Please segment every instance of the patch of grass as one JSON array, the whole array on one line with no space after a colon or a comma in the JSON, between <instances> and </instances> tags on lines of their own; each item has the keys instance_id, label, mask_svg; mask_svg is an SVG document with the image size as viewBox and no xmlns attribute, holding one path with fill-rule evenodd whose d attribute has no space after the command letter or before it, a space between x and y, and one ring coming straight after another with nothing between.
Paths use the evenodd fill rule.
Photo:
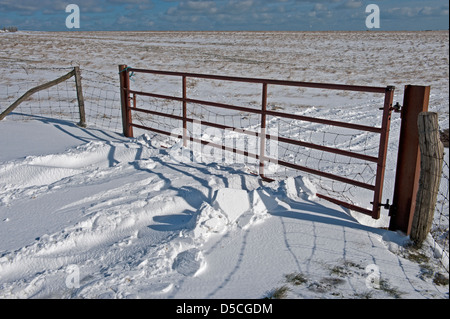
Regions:
<instances>
[{"instance_id":1,"label":"patch of grass","mask_svg":"<svg viewBox=\"0 0 450 319\"><path fill-rule=\"evenodd\" d=\"M359 299L372 299L373 297L373 293L370 291L366 291L368 292L359 293L355 293L354 296Z\"/></svg>"},{"instance_id":2,"label":"patch of grass","mask_svg":"<svg viewBox=\"0 0 450 319\"><path fill-rule=\"evenodd\" d=\"M427 264L422 264L421 266L420 264L420 268L421 274L420 272L420 277L423 281L426 278L432 278L434 274L434 270L433 270L431 265Z\"/></svg>"},{"instance_id":3,"label":"patch of grass","mask_svg":"<svg viewBox=\"0 0 450 319\"><path fill-rule=\"evenodd\" d=\"M351 274L359 271L360 270L364 270L364 266L363 268L360 264L355 263L351 261L344 261L342 265L335 265L334 267L330 268L330 275L332 275L340 277L347 277Z\"/></svg>"},{"instance_id":4,"label":"patch of grass","mask_svg":"<svg viewBox=\"0 0 450 319\"><path fill-rule=\"evenodd\" d=\"M416 251L409 251L407 255L405 257L410 260L417 263L421 264L424 263L428 263L430 260L430 256L429 258L426 254Z\"/></svg>"},{"instance_id":5,"label":"patch of grass","mask_svg":"<svg viewBox=\"0 0 450 319\"><path fill-rule=\"evenodd\" d=\"M304 274L300 273L293 273L285 275L286 282L292 284L296 286L306 283L308 281Z\"/></svg>"},{"instance_id":6,"label":"patch of grass","mask_svg":"<svg viewBox=\"0 0 450 319\"><path fill-rule=\"evenodd\" d=\"M266 299L284 299L288 296L287 295L290 290L290 289L287 285L283 285L283 286L276 288L269 292L265 298Z\"/></svg>"},{"instance_id":7,"label":"patch of grass","mask_svg":"<svg viewBox=\"0 0 450 319\"><path fill-rule=\"evenodd\" d=\"M344 266L349 267L351 267L364 270L366 268L364 267L363 267L359 264L355 263L351 261L345 261L344 264Z\"/></svg>"},{"instance_id":8,"label":"patch of grass","mask_svg":"<svg viewBox=\"0 0 450 319\"><path fill-rule=\"evenodd\" d=\"M345 280L341 278L328 277L324 278L320 281L326 284L331 286L335 286L340 285L345 283Z\"/></svg>"},{"instance_id":9,"label":"patch of grass","mask_svg":"<svg viewBox=\"0 0 450 319\"><path fill-rule=\"evenodd\" d=\"M330 274L342 277L346 277L347 276L349 272L347 268L343 266L342 266L337 265L330 269Z\"/></svg>"},{"instance_id":10,"label":"patch of grass","mask_svg":"<svg viewBox=\"0 0 450 319\"><path fill-rule=\"evenodd\" d=\"M316 281L310 284L307 288L312 291L318 293L323 294L328 293L333 296L341 296L340 292L333 291L336 289L338 285L341 285L345 283L345 280L341 278L330 277L326 277L319 280L321 281Z\"/></svg>"},{"instance_id":11,"label":"patch of grass","mask_svg":"<svg viewBox=\"0 0 450 319\"><path fill-rule=\"evenodd\" d=\"M435 273L434 280L433 278L433 283L440 286L448 286L449 284L449 278L446 276L440 273Z\"/></svg>"},{"instance_id":12,"label":"patch of grass","mask_svg":"<svg viewBox=\"0 0 450 319\"><path fill-rule=\"evenodd\" d=\"M399 299L403 293L396 288L390 286L389 282L388 281L384 279L380 279L380 286L378 289L383 291L385 292L392 297L396 299Z\"/></svg>"},{"instance_id":13,"label":"patch of grass","mask_svg":"<svg viewBox=\"0 0 450 319\"><path fill-rule=\"evenodd\" d=\"M287 284L269 291L264 299L282 299L287 298L288 292L292 290L291 289L288 284L290 284L294 286L299 286L306 283L308 280L304 274L302 273L291 273L285 275L285 281Z\"/></svg>"}]
</instances>

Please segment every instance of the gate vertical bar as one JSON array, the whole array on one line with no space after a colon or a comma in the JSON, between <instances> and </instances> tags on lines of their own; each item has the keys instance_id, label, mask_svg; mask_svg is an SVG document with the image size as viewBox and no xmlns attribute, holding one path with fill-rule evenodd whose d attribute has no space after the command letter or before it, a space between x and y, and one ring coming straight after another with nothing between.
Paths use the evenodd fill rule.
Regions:
<instances>
[{"instance_id":1,"label":"gate vertical bar","mask_svg":"<svg viewBox=\"0 0 450 319\"><path fill-rule=\"evenodd\" d=\"M416 204L416 198L420 174L420 153L418 127L418 117L420 113L428 111L430 88L429 86L418 86L406 85L404 93L404 99L401 117L401 124L399 145L393 201L389 214L391 216L389 229L395 231L399 230L409 235L411 231L413 217Z\"/></svg>"},{"instance_id":2,"label":"gate vertical bar","mask_svg":"<svg viewBox=\"0 0 450 319\"><path fill-rule=\"evenodd\" d=\"M386 159L389 136L392 109L395 86L388 86L386 90L383 111L382 125L381 132L378 156L376 179L374 194L373 207L372 214L372 218L376 219L380 219L380 209L382 205L382 195L386 163Z\"/></svg>"},{"instance_id":3,"label":"gate vertical bar","mask_svg":"<svg viewBox=\"0 0 450 319\"><path fill-rule=\"evenodd\" d=\"M124 136L129 137L133 137L133 130L131 124L131 118L130 95L130 83L129 76L126 65L119 65L120 85L121 104L122 118L123 132Z\"/></svg>"},{"instance_id":4,"label":"gate vertical bar","mask_svg":"<svg viewBox=\"0 0 450 319\"><path fill-rule=\"evenodd\" d=\"M265 150L266 138L266 122L267 100L267 83L263 83L262 92L262 102L261 125L260 138L259 167L259 174L263 179L265 178L264 173Z\"/></svg>"},{"instance_id":5,"label":"gate vertical bar","mask_svg":"<svg viewBox=\"0 0 450 319\"><path fill-rule=\"evenodd\" d=\"M186 147L187 145L187 101L186 103L187 95L187 80L185 75L183 75L182 78L182 96L183 100L182 105L183 129L183 146Z\"/></svg>"}]
</instances>

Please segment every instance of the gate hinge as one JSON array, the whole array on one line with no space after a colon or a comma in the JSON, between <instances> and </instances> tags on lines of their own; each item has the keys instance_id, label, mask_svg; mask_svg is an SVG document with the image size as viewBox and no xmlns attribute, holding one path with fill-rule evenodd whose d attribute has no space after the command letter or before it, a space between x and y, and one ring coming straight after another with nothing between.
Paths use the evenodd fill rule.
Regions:
<instances>
[{"instance_id":1,"label":"gate hinge","mask_svg":"<svg viewBox=\"0 0 450 319\"><path fill-rule=\"evenodd\" d=\"M389 203L389 199L388 198L385 204L381 203L379 203L377 204L385 209L389 210L391 206ZM369 202L373 205L375 203L373 202Z\"/></svg>"}]
</instances>

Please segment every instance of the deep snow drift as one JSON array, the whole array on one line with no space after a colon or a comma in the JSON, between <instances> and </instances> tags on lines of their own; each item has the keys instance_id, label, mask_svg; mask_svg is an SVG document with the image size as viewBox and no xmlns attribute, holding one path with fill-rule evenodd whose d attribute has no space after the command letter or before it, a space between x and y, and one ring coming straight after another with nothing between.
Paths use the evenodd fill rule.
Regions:
<instances>
[{"instance_id":1,"label":"deep snow drift","mask_svg":"<svg viewBox=\"0 0 450 319\"><path fill-rule=\"evenodd\" d=\"M33 121L25 123L1 122L0 129L2 150L0 172L0 234L0 297L5 298L268 298L278 288L288 286L288 298L448 298L448 286L437 285L432 274L442 271L431 262L419 264L410 258L414 253L404 248L407 238L400 234L359 224L341 208L315 198L313 186L303 177L271 183L262 183L258 177L246 172L244 167L189 162L177 145L169 149L153 148L150 135L142 135L135 139L126 139L115 133L93 129L83 129L66 122L48 120L44 123ZM304 279L297 285L289 281L295 274Z\"/></svg>"}]
</instances>

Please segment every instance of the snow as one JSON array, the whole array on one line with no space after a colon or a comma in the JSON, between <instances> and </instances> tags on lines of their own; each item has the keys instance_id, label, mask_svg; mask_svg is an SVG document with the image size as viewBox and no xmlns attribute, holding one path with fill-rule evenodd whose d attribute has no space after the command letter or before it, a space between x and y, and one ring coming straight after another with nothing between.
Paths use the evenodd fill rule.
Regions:
<instances>
[{"instance_id":1,"label":"snow","mask_svg":"<svg viewBox=\"0 0 450 319\"><path fill-rule=\"evenodd\" d=\"M66 122L43 123L32 121L19 124L6 120L0 127L1 135L19 139L23 148L15 148L9 139L1 139L2 161L0 172L2 197L0 210L1 255L0 264L1 298L262 298L281 285L286 274L301 272L308 280L308 284L292 288L291 298L357 298L365 293L372 293L374 298L392 298L387 292L367 285L367 266L374 265L379 269L382 278L404 298L448 298L448 287L437 286L429 279L420 279L421 266L403 256L408 238L393 232L360 224L343 209L314 197L314 186L305 178L291 178L281 182L263 183L258 177L231 167L198 163L182 163L172 157L167 150L153 147L149 135L128 139L114 133L82 128ZM79 280L67 286L74 266L79 273ZM339 284L329 284L330 278L340 278ZM54 141L43 144L37 149L37 141Z\"/></svg>"},{"instance_id":2,"label":"snow","mask_svg":"<svg viewBox=\"0 0 450 319\"><path fill-rule=\"evenodd\" d=\"M448 284L438 284L433 280L438 273L448 277L448 255L447 271L433 255L446 255L436 250L432 238L420 249L410 248L409 236L385 229L386 214L378 222L318 198L316 183L307 175L287 176L270 183L262 181L249 167L240 162L215 161L205 157L200 160L179 142L165 143L151 134L137 131L134 138L126 138L118 132L90 125L83 129L72 122L38 116L23 122L7 116L0 125L0 298L71 298L238 299L271 297L279 287L288 287L287 298L363 298L448 299ZM338 111L320 106L302 109L296 113L364 123L379 119L378 108L360 112L351 108L360 99L341 96L335 103L346 101L349 107ZM215 46L199 36L197 42L183 33L177 36L185 41L170 40L163 32L152 44L162 48L183 47L213 50ZM122 40L101 33L85 36L88 41L109 45ZM361 146L357 136L355 146L370 150L377 148L377 141L369 139ZM431 97L441 102L448 98L448 88L442 88ZM48 34L31 32L17 35L45 39ZM441 125L448 125L448 114L441 106ZM386 188L392 186L392 161L387 174ZM290 279L300 274L305 280L298 285ZM393 119L392 132L398 132L399 119ZM321 132L322 128L309 124L308 131ZM282 107L289 108L291 100L288 93ZM367 104L374 107L380 100L375 98ZM322 79L333 81L334 71ZM74 33L73 38L84 38L83 34ZM434 82L441 86L442 79L436 78ZM287 40L285 50L292 53ZM183 63L180 57L171 63ZM424 260L416 261L419 256L427 256ZM5 53L14 49L5 46ZM161 82L156 84L170 91ZM57 49L50 54L61 54ZM210 83L206 90L215 88Z\"/></svg>"}]
</instances>

